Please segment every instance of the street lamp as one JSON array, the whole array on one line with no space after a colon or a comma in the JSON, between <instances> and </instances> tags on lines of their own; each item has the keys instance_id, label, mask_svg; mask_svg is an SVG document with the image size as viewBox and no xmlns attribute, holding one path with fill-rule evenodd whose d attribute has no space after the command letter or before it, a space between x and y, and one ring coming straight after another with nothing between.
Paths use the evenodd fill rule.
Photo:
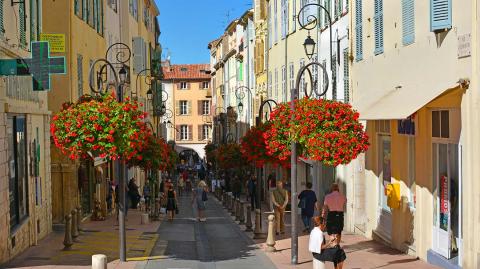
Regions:
<instances>
[{"instance_id":1,"label":"street lamp","mask_svg":"<svg viewBox=\"0 0 480 269\"><path fill-rule=\"evenodd\" d=\"M131 55L131 51L128 45L121 43L114 43L108 48L104 59L97 59L91 66L89 72L89 86L92 92L99 94L102 94L108 90L110 83L108 79L108 69L111 69L114 79L114 86L117 93L117 98L118 102L123 102L123 89L127 81L127 72L125 63L129 62ZM119 238L120 244L119 249L120 255L120 261L125 262L126 260L126 240L125 217L125 185L127 178L126 168L125 164L119 161L120 170L119 181L119 187L120 191L119 196L119 211L118 215L119 225ZM108 61L109 52L114 48L116 51L114 61ZM95 72L95 66L98 64L102 64L98 72ZM121 66L117 75L117 72L114 65ZM95 73L97 77L93 77Z\"/></svg>"},{"instance_id":2,"label":"street lamp","mask_svg":"<svg viewBox=\"0 0 480 269\"><path fill-rule=\"evenodd\" d=\"M309 60L310 59L311 59L315 51L315 47L316 45L315 41L311 38L310 33L305 40L303 45L304 47L305 52Z\"/></svg>"},{"instance_id":3,"label":"street lamp","mask_svg":"<svg viewBox=\"0 0 480 269\"><path fill-rule=\"evenodd\" d=\"M263 111L265 105L268 105L269 111L270 114L273 110L272 104L274 104L276 107L278 104L275 100L271 99L266 99L268 100L263 101L259 109L259 116L257 120L257 125L259 125L262 123L262 119ZM267 115L265 112L265 117L266 121L267 119L266 115Z\"/></svg>"}]
</instances>

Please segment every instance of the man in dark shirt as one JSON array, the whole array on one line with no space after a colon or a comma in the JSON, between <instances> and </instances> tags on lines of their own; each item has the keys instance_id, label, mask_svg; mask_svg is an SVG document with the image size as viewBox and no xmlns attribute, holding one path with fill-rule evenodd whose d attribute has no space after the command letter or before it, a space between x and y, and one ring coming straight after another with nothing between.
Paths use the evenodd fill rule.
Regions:
<instances>
[{"instance_id":1,"label":"man in dark shirt","mask_svg":"<svg viewBox=\"0 0 480 269\"><path fill-rule=\"evenodd\" d=\"M312 183L308 182L307 181L306 186L307 189L301 192L298 197L299 201L299 205L297 206L301 208L301 213L303 222L305 227L304 232L308 232L312 229L311 220L314 214L315 209L319 210L319 207L317 202L317 198L315 193L312 189L311 191L312 185Z\"/></svg>"}]
</instances>

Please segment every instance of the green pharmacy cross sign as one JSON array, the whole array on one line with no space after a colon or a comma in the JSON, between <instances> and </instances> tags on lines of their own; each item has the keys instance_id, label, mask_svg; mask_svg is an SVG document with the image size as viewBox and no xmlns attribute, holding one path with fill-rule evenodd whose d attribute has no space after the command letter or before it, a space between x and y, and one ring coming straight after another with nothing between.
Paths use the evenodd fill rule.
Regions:
<instances>
[{"instance_id":1,"label":"green pharmacy cross sign","mask_svg":"<svg viewBox=\"0 0 480 269\"><path fill-rule=\"evenodd\" d=\"M23 76L32 75L33 89L35 91L44 91L50 89L50 78L51 74L66 74L65 57L50 57L49 44L45 41L40 42L31 42L31 49L32 57L29 59L0 59L0 76L4 75Z\"/></svg>"}]
</instances>

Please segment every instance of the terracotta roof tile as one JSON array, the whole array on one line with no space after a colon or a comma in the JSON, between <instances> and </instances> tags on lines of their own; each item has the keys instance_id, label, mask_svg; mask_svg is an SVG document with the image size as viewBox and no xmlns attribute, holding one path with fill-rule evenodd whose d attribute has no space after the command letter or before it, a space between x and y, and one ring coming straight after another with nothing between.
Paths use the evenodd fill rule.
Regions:
<instances>
[{"instance_id":1,"label":"terracotta roof tile","mask_svg":"<svg viewBox=\"0 0 480 269\"><path fill-rule=\"evenodd\" d=\"M210 70L210 64L180 64L178 65L163 66L163 74L165 80L178 79L210 79L211 75L204 72Z\"/></svg>"}]
</instances>

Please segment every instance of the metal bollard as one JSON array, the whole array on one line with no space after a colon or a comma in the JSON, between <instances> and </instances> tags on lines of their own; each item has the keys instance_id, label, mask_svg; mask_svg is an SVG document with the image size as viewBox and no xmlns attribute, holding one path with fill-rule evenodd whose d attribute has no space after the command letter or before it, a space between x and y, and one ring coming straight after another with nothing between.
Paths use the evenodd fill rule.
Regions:
<instances>
[{"instance_id":1,"label":"metal bollard","mask_svg":"<svg viewBox=\"0 0 480 269\"><path fill-rule=\"evenodd\" d=\"M260 209L256 209L255 212L255 222L254 239L259 239L264 238L264 234L262 233L261 226L261 213Z\"/></svg>"},{"instance_id":2,"label":"metal bollard","mask_svg":"<svg viewBox=\"0 0 480 269\"><path fill-rule=\"evenodd\" d=\"M77 229L79 233L80 235L82 230L81 228L82 216L81 210L81 207L79 207L81 206L77 207Z\"/></svg>"},{"instance_id":3,"label":"metal bollard","mask_svg":"<svg viewBox=\"0 0 480 269\"><path fill-rule=\"evenodd\" d=\"M244 211L245 207L245 203L240 201L240 210L239 214L240 216L239 220L240 224L245 224L245 213Z\"/></svg>"},{"instance_id":4,"label":"metal bollard","mask_svg":"<svg viewBox=\"0 0 480 269\"><path fill-rule=\"evenodd\" d=\"M69 250L73 244L71 230L71 216L69 213L66 217L65 215L65 235L63 243L64 245L64 250Z\"/></svg>"},{"instance_id":5,"label":"metal bollard","mask_svg":"<svg viewBox=\"0 0 480 269\"><path fill-rule=\"evenodd\" d=\"M235 217L236 217L237 204L237 200L234 198L233 197L233 201L232 216Z\"/></svg>"},{"instance_id":6,"label":"metal bollard","mask_svg":"<svg viewBox=\"0 0 480 269\"><path fill-rule=\"evenodd\" d=\"M246 221L246 230L244 231L249 232L253 231L252 230L252 226L251 209L251 205L247 204Z\"/></svg>"},{"instance_id":7,"label":"metal bollard","mask_svg":"<svg viewBox=\"0 0 480 269\"><path fill-rule=\"evenodd\" d=\"M71 231L73 239L77 238L79 235L77 225L77 214L76 209L73 209L71 212L72 219L72 223L71 227L72 231Z\"/></svg>"},{"instance_id":8,"label":"metal bollard","mask_svg":"<svg viewBox=\"0 0 480 269\"><path fill-rule=\"evenodd\" d=\"M102 254L95 254L97 255L92 255L92 269L107 269L107 256Z\"/></svg>"},{"instance_id":9,"label":"metal bollard","mask_svg":"<svg viewBox=\"0 0 480 269\"><path fill-rule=\"evenodd\" d=\"M276 250L274 246L275 246L275 233L274 229L275 223L274 224L275 219L274 215L269 215L268 218L268 234L266 244L267 245L266 250L268 252L275 252Z\"/></svg>"}]
</instances>

